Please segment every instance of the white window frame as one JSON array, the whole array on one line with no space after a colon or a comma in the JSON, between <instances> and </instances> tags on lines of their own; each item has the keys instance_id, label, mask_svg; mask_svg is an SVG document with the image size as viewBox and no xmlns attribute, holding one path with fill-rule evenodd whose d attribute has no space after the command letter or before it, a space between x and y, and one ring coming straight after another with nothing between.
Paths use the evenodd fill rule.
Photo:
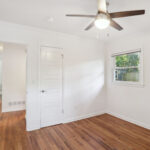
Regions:
<instances>
[{"instance_id":1,"label":"white window frame","mask_svg":"<svg viewBox=\"0 0 150 150\"><path fill-rule=\"evenodd\" d=\"M142 86L142 87L144 86L143 73L143 49L142 51L139 47L139 49L132 50L120 52L121 53L116 53L111 56L112 58L112 79L113 83L118 85L133 86ZM125 81L119 81L115 80L115 69L116 71L115 57L121 55L133 53L134 53L136 52L140 52L140 57L139 64L138 69L139 67L139 82ZM137 68L137 66L134 67L134 66L130 67L119 67L123 69L124 68ZM119 68L118 66L117 68Z\"/></svg>"}]
</instances>

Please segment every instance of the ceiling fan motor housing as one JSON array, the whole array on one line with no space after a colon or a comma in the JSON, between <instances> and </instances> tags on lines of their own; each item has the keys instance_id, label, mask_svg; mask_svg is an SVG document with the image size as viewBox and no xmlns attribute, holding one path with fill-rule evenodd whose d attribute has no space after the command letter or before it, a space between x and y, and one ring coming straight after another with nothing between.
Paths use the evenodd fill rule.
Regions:
<instances>
[{"instance_id":1,"label":"ceiling fan motor housing","mask_svg":"<svg viewBox=\"0 0 150 150\"><path fill-rule=\"evenodd\" d=\"M110 15L108 13L100 12L99 12L96 18L97 19L109 19L110 21Z\"/></svg>"}]
</instances>

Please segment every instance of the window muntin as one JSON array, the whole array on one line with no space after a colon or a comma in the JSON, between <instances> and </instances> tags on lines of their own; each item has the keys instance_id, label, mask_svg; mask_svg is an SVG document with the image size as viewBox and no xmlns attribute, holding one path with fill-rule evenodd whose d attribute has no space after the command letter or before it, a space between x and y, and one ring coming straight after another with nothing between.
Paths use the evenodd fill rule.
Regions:
<instances>
[{"instance_id":1,"label":"window muntin","mask_svg":"<svg viewBox=\"0 0 150 150\"><path fill-rule=\"evenodd\" d=\"M114 81L122 83L127 83L125 82L132 83L140 83L142 78L141 77L141 51L132 51L132 52L120 54L113 56L114 64L113 75Z\"/></svg>"}]
</instances>

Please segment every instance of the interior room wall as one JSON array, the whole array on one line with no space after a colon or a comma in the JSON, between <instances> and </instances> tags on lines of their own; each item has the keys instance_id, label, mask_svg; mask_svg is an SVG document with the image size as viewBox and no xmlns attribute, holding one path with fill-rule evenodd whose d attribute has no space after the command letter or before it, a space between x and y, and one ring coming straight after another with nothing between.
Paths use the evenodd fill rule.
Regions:
<instances>
[{"instance_id":1,"label":"interior room wall","mask_svg":"<svg viewBox=\"0 0 150 150\"><path fill-rule=\"evenodd\" d=\"M104 76L105 72L104 67L104 53L105 51L103 45L98 42L99 41L75 37L65 37L67 38L61 40L61 44L64 50L64 112L65 110L64 119L65 122L72 121L104 113L105 109L105 85Z\"/></svg>"},{"instance_id":2,"label":"interior room wall","mask_svg":"<svg viewBox=\"0 0 150 150\"><path fill-rule=\"evenodd\" d=\"M40 128L40 104L39 93L40 95L39 86L39 54L40 46L48 46L59 47L63 49L64 57L64 84L63 95L64 119L63 117L64 122L67 122L80 119L87 117L104 113L105 109L105 93L104 70L104 54L105 50L102 42L95 39L90 39L85 37L81 37L60 33L23 26L4 22L0 21L0 41L5 41L9 42L22 43L26 44L28 52L27 53L27 91L26 116L27 130L32 130Z\"/></svg>"},{"instance_id":3,"label":"interior room wall","mask_svg":"<svg viewBox=\"0 0 150 150\"><path fill-rule=\"evenodd\" d=\"M0 96L2 96L2 53L0 53ZM0 98L0 100L1 100L1 99Z\"/></svg>"},{"instance_id":4,"label":"interior room wall","mask_svg":"<svg viewBox=\"0 0 150 150\"><path fill-rule=\"evenodd\" d=\"M147 33L139 33L130 35L116 39L112 40L107 43L107 58L106 56L107 64L107 112L121 118L139 125L150 129L150 116L149 118L150 110L150 93L149 95L150 87L150 68L149 70L150 62L150 58L149 60L150 52L150 45L149 43L150 39L150 35L147 31ZM142 49L144 54L143 58L144 68L143 67L144 75L144 86L135 86L125 85L127 86L121 85L116 85L116 84L112 82L112 68L111 55L114 53L131 50L138 49L138 47Z\"/></svg>"},{"instance_id":5,"label":"interior room wall","mask_svg":"<svg viewBox=\"0 0 150 150\"><path fill-rule=\"evenodd\" d=\"M25 109L26 90L26 47L22 45L9 43L3 43L4 47L2 55L2 64L3 62L2 68L3 66L2 73L2 112L16 111Z\"/></svg>"}]
</instances>

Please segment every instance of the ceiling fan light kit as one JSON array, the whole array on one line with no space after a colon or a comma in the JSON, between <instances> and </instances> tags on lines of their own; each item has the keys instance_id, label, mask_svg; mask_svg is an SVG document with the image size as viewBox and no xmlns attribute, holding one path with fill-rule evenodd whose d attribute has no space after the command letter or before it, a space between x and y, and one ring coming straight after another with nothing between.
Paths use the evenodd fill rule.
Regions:
<instances>
[{"instance_id":1,"label":"ceiling fan light kit","mask_svg":"<svg viewBox=\"0 0 150 150\"><path fill-rule=\"evenodd\" d=\"M96 17L94 24L95 22L95 26L99 29L106 29L110 24L110 17L103 13L100 13L97 18Z\"/></svg>"},{"instance_id":2,"label":"ceiling fan light kit","mask_svg":"<svg viewBox=\"0 0 150 150\"><path fill-rule=\"evenodd\" d=\"M108 27L109 26L110 26L118 30L119 31L123 30L123 29L117 22L113 20L113 18L117 18L133 16L137 15L141 15L145 14L145 10L141 10L127 11L121 12L109 13L107 10L107 5L106 0L98 0L98 13L95 15L90 15L74 14L68 14L65 16L72 17L81 17L94 18L94 21L89 24L85 29L86 30L87 30L91 29L94 25L99 29L104 29Z\"/></svg>"}]
</instances>

